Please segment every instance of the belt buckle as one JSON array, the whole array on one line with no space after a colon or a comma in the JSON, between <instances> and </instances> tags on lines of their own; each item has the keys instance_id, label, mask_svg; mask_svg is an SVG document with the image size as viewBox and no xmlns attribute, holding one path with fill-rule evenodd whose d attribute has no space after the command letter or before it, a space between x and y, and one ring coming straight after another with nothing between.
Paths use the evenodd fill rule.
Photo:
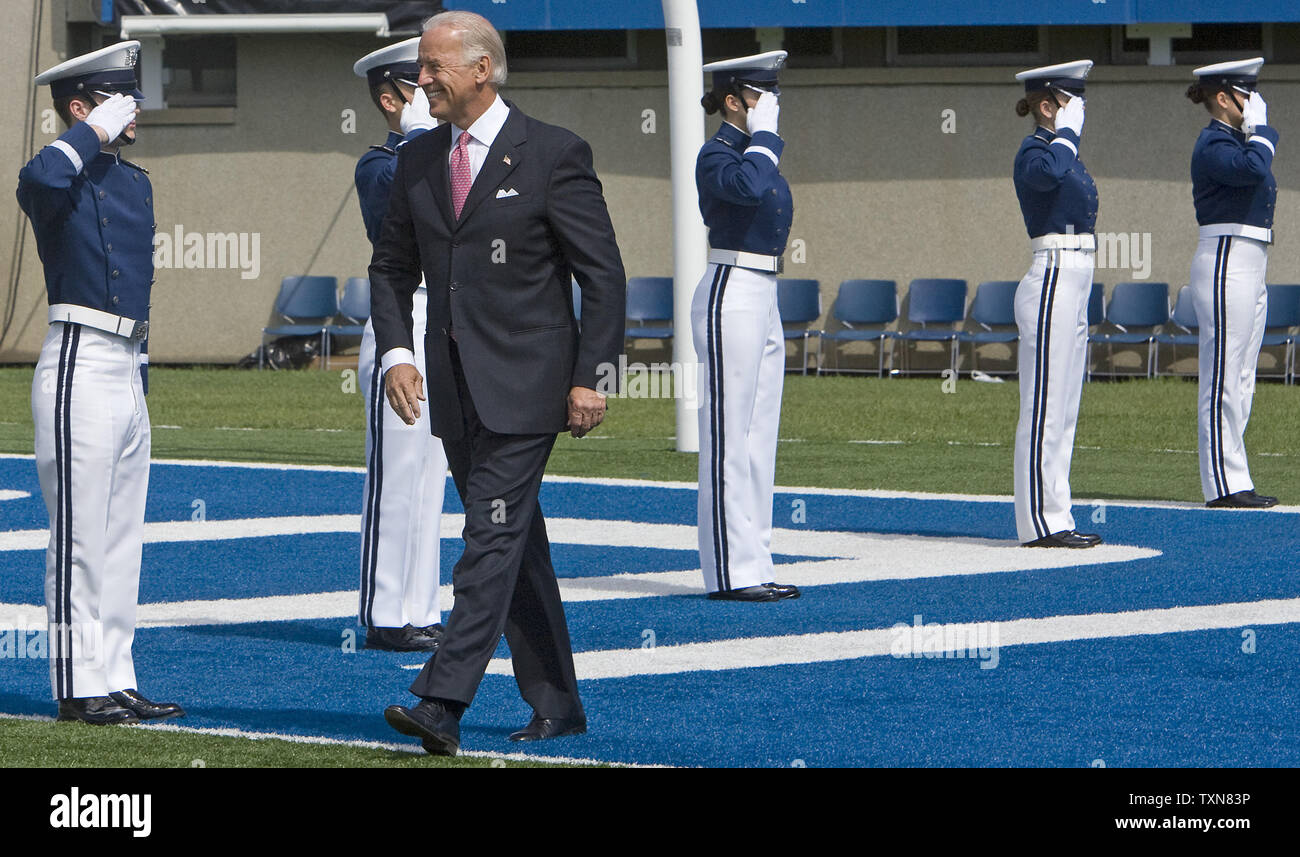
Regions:
<instances>
[{"instance_id":1,"label":"belt buckle","mask_svg":"<svg viewBox=\"0 0 1300 857\"><path fill-rule=\"evenodd\" d=\"M776 259L775 269L774 273L778 274L782 274L784 271L784 260L783 256L777 256Z\"/></svg>"},{"instance_id":2,"label":"belt buckle","mask_svg":"<svg viewBox=\"0 0 1300 857\"><path fill-rule=\"evenodd\" d=\"M133 328L130 339L137 341L142 342L148 337L149 322L147 321L136 321Z\"/></svg>"}]
</instances>

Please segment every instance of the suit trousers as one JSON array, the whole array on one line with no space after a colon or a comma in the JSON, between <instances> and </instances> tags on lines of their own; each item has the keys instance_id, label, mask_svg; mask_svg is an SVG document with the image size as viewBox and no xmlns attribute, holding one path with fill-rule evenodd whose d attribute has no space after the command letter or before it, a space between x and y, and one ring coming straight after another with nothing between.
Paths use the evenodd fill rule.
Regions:
<instances>
[{"instance_id":1,"label":"suit trousers","mask_svg":"<svg viewBox=\"0 0 1300 857\"><path fill-rule=\"evenodd\" d=\"M462 411L463 433L458 439L442 439L448 462L465 510L464 553L453 569L454 600L440 647L409 688L415 696L470 703L504 632L521 695L542 718L584 718L579 697L570 641L538 496L544 468L556 438L554 434L519 435L494 433L482 424L467 386L455 343L451 343L451 363Z\"/></svg>"},{"instance_id":2,"label":"suit trousers","mask_svg":"<svg viewBox=\"0 0 1300 857\"><path fill-rule=\"evenodd\" d=\"M428 626L441 621L439 605L440 559L440 524L448 466L441 441L430 433L430 414L426 405L414 425L406 425L387 401L371 322L366 322L357 370L366 411L366 452L367 472L364 489L359 622L368 627ZM423 349L427 293L419 288L413 297L414 342L417 365L424 365Z\"/></svg>"},{"instance_id":3,"label":"suit trousers","mask_svg":"<svg viewBox=\"0 0 1300 857\"><path fill-rule=\"evenodd\" d=\"M1200 239L1190 272L1190 288L1199 328L1199 372L1198 445L1203 496L1207 502L1228 494L1253 489L1243 436L1250 417L1256 380L1256 366L1264 335L1267 310L1266 272L1268 245L1256 240L1237 236L1207 236Z\"/></svg>"},{"instance_id":4,"label":"suit trousers","mask_svg":"<svg viewBox=\"0 0 1300 857\"><path fill-rule=\"evenodd\" d=\"M1029 270L1016 289L1014 311L1020 335L1018 353L1020 403L1014 455L1014 497L1018 540L1027 542L1075 527L1069 477L1087 350L1087 310L1095 264L1094 255L1088 251L1056 249L1035 251Z\"/></svg>"},{"instance_id":5,"label":"suit trousers","mask_svg":"<svg viewBox=\"0 0 1300 857\"><path fill-rule=\"evenodd\" d=\"M142 386L140 342L78 324L52 323L39 355L31 395L38 476L50 521L50 540L46 555L45 595L50 632L47 642L53 692L56 699L91 697L137 687L131 648L135 631L151 441L150 424Z\"/></svg>"}]
</instances>

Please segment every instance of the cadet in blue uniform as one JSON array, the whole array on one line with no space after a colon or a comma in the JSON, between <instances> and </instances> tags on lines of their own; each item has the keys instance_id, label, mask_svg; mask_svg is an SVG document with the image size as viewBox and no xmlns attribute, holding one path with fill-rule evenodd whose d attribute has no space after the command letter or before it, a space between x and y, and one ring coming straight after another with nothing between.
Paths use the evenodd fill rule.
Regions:
<instances>
[{"instance_id":1,"label":"cadet in blue uniform","mask_svg":"<svg viewBox=\"0 0 1300 857\"><path fill-rule=\"evenodd\" d=\"M1267 301L1265 276L1277 189L1271 169L1279 134L1267 124L1267 105L1255 89L1263 58L1206 65L1193 71L1198 80L1186 92L1193 103L1203 103L1213 119L1201 132L1193 150L1191 172L1199 238L1189 281L1199 327L1199 455L1203 495L1209 507L1257 508L1275 505L1277 498L1256 494L1249 472L1243 437L1250 414L1255 386L1255 370L1265 328Z\"/></svg>"},{"instance_id":2,"label":"cadet in blue uniform","mask_svg":"<svg viewBox=\"0 0 1300 857\"><path fill-rule=\"evenodd\" d=\"M1020 336L1018 354L1020 405L1014 456L1014 487L1016 524L1019 541L1030 547L1089 548L1101 542L1100 536L1076 532L1072 513L1069 473L1086 357L1088 303L1095 264L1095 222L1099 204L1095 185L1078 154L1083 123L1085 78L1094 63L1084 60L1023 71L1015 76L1025 84L1026 95L1015 108L1020 116L1033 116L1036 128L1021 144L1014 163L1014 184L1030 240L1031 266L1015 292L1015 315Z\"/></svg>"},{"instance_id":3,"label":"cadet in blue uniform","mask_svg":"<svg viewBox=\"0 0 1300 857\"><path fill-rule=\"evenodd\" d=\"M362 528L360 623L367 627L365 648L396 651L435 651L442 635L439 600L440 518L448 466L441 440L431 434L427 407L412 425L405 424L385 398L372 323L368 320L364 330L358 369L366 412L366 474ZM372 244L378 240L401 145L436 125L424 92L415 83L419 75L418 36L368 54L354 65L354 73L366 79L374 102L384 117L390 131L383 146L372 146L356 165L355 182L367 235ZM413 296L414 357L422 365L428 293L422 283Z\"/></svg>"},{"instance_id":4,"label":"cadet in blue uniform","mask_svg":"<svg viewBox=\"0 0 1300 857\"><path fill-rule=\"evenodd\" d=\"M696 351L706 365L701 397L698 514L700 556L705 585L711 599L764 602L799 597L796 586L776 584L770 546L775 463L786 349L777 304L776 276L781 270L793 209L790 188L778 169L785 142L778 135L778 72L787 57L783 50L705 65L713 74L713 89L701 99L707 114L721 112L724 120L717 133L702 148L697 161L696 177L700 208L709 233L709 264L693 298L691 316Z\"/></svg>"},{"instance_id":5,"label":"cadet in blue uniform","mask_svg":"<svg viewBox=\"0 0 1300 857\"><path fill-rule=\"evenodd\" d=\"M45 593L50 632L48 642L52 685L60 719L95 724L128 723L183 715L176 704L155 704L138 693L132 656L150 456L150 426L145 400L143 342L147 332L153 269L154 211L150 181L143 169L121 158L120 147L134 143L138 92L135 71L139 42L123 42L60 64L36 77L37 85L50 84L56 110L69 129L20 170L17 201L31 222L46 277L49 326L31 388L37 470L51 525L46 560Z\"/></svg>"}]
</instances>

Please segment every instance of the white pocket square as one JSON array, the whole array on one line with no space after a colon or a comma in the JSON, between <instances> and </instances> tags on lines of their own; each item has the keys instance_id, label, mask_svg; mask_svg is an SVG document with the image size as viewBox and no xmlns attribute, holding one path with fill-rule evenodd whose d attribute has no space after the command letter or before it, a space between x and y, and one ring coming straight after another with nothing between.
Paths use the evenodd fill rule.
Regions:
<instances>
[{"instance_id":1,"label":"white pocket square","mask_svg":"<svg viewBox=\"0 0 1300 857\"><path fill-rule=\"evenodd\" d=\"M503 199L518 196L519 193L516 189L512 188L508 190L499 189L496 194L496 199Z\"/></svg>"}]
</instances>

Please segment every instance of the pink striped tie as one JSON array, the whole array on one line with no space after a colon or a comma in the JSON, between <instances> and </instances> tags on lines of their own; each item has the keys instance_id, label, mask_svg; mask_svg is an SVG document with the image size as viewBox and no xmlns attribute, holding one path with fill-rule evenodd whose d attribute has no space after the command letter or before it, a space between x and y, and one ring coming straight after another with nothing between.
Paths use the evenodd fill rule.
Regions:
<instances>
[{"instance_id":1,"label":"pink striped tie","mask_svg":"<svg viewBox=\"0 0 1300 857\"><path fill-rule=\"evenodd\" d=\"M468 131L462 131L451 157L450 164L451 190L454 215L458 220L472 183L471 169L467 150L467 146L471 136Z\"/></svg>"}]
</instances>

